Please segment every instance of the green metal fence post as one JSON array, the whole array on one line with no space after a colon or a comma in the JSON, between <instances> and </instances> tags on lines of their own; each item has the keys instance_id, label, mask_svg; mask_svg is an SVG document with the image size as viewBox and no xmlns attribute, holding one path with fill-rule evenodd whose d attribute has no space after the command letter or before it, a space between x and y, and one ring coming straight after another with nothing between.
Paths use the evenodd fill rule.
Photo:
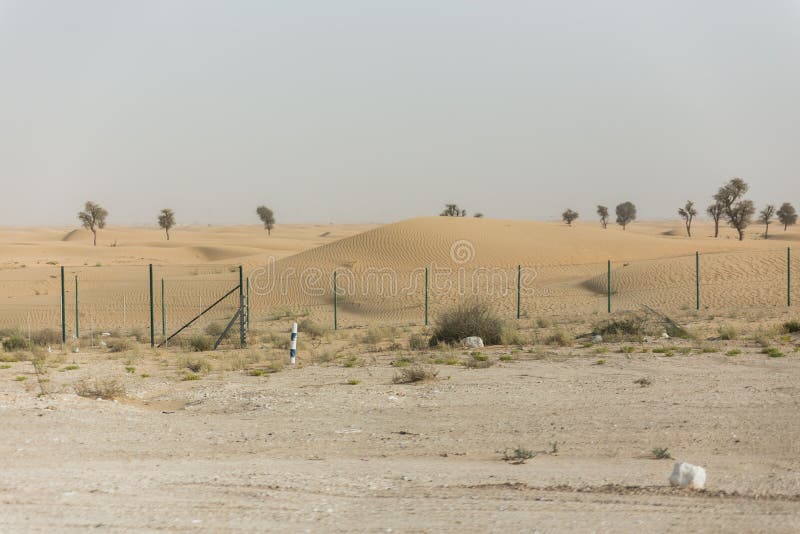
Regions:
<instances>
[{"instance_id":1,"label":"green metal fence post","mask_svg":"<svg viewBox=\"0 0 800 534\"><path fill-rule=\"evenodd\" d=\"M333 291L334 313L334 330L338 330L338 313L337 306L338 308L337 285L337 274L334 270L333 277Z\"/></svg>"},{"instance_id":2,"label":"green metal fence post","mask_svg":"<svg viewBox=\"0 0 800 534\"><path fill-rule=\"evenodd\" d=\"M519 320L521 317L521 265L518 265L517 280L517 309L516 318Z\"/></svg>"},{"instance_id":3,"label":"green metal fence post","mask_svg":"<svg viewBox=\"0 0 800 534\"><path fill-rule=\"evenodd\" d=\"M608 260L607 275L607 312L611 314L611 262L612 261Z\"/></svg>"},{"instance_id":4,"label":"green metal fence post","mask_svg":"<svg viewBox=\"0 0 800 534\"><path fill-rule=\"evenodd\" d=\"M696 270L696 309L700 311L700 288L699 265L699 250L696 253L696 266L695 264Z\"/></svg>"},{"instance_id":5,"label":"green metal fence post","mask_svg":"<svg viewBox=\"0 0 800 534\"><path fill-rule=\"evenodd\" d=\"M787 246L787 307L791 307L791 248Z\"/></svg>"},{"instance_id":6,"label":"green metal fence post","mask_svg":"<svg viewBox=\"0 0 800 534\"><path fill-rule=\"evenodd\" d=\"M78 277L76 273L75 278L75 333L76 339L79 339L79 302L78 281Z\"/></svg>"},{"instance_id":7,"label":"green metal fence post","mask_svg":"<svg viewBox=\"0 0 800 534\"><path fill-rule=\"evenodd\" d=\"M149 301L150 323L150 339L151 347L155 347L155 340L154 317L154 300L153 277L153 265L149 263Z\"/></svg>"},{"instance_id":8,"label":"green metal fence post","mask_svg":"<svg viewBox=\"0 0 800 534\"><path fill-rule=\"evenodd\" d=\"M162 330L162 336L166 345L166 326L165 303L165 282L163 276L161 279L161 308Z\"/></svg>"},{"instance_id":9,"label":"green metal fence post","mask_svg":"<svg viewBox=\"0 0 800 534\"><path fill-rule=\"evenodd\" d=\"M429 323L429 271L427 267L425 269L425 282L424 305L424 324L427 326Z\"/></svg>"},{"instance_id":10,"label":"green metal fence post","mask_svg":"<svg viewBox=\"0 0 800 534\"><path fill-rule=\"evenodd\" d=\"M250 324L250 288L249 275L246 280L246 326L249 332Z\"/></svg>"},{"instance_id":11,"label":"green metal fence post","mask_svg":"<svg viewBox=\"0 0 800 534\"><path fill-rule=\"evenodd\" d=\"M62 338L62 344L66 344L66 329L65 290L65 273L64 268L62 265L60 268L61 294L61 316Z\"/></svg>"},{"instance_id":12,"label":"green metal fence post","mask_svg":"<svg viewBox=\"0 0 800 534\"><path fill-rule=\"evenodd\" d=\"M238 269L239 275L239 315L240 337L240 348L247 348L247 335L245 311L244 282L242 265L239 265Z\"/></svg>"}]
</instances>

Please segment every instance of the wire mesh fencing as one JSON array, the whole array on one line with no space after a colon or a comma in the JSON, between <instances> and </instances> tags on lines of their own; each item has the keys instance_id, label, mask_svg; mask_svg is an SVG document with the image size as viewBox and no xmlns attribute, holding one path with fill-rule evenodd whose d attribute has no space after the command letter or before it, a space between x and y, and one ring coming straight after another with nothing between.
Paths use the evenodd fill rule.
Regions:
<instances>
[{"instance_id":1,"label":"wire mesh fencing","mask_svg":"<svg viewBox=\"0 0 800 534\"><path fill-rule=\"evenodd\" d=\"M496 313L508 319L529 319L544 316L592 316L638 309L644 305L661 311L788 307L800 302L800 290L791 278L800 268L800 258L785 250L716 253L647 260L606 262L577 265L515 265L438 267L434 265L398 269L388 266L282 269L279 263L268 269L260 267L245 269L237 265L89 265L61 267L49 264L0 272L0 328L3 336L13 332L39 344L59 344L62 340L91 346L103 344L105 338L134 337L142 343L197 349L241 347L247 340L247 331L288 331L292 322L312 321L324 330L371 326L421 326L432 323L445 310L461 302L476 299L486 302Z\"/></svg>"}]
</instances>

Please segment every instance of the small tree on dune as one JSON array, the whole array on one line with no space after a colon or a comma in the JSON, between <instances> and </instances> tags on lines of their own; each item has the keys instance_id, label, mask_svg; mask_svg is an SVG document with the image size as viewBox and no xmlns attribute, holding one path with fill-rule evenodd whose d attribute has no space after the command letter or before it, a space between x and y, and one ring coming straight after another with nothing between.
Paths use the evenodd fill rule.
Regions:
<instances>
[{"instance_id":1,"label":"small tree on dune","mask_svg":"<svg viewBox=\"0 0 800 534\"><path fill-rule=\"evenodd\" d=\"M787 202L782 204L780 208L777 210L776 214L781 224L784 224L784 230L787 230L788 226L796 224L798 216L796 211L794 207L789 203Z\"/></svg>"},{"instance_id":2,"label":"small tree on dune","mask_svg":"<svg viewBox=\"0 0 800 534\"><path fill-rule=\"evenodd\" d=\"M723 207L721 203L716 202L708 206L707 212L714 222L714 238L718 237L719 233L719 223L723 215Z\"/></svg>"},{"instance_id":3,"label":"small tree on dune","mask_svg":"<svg viewBox=\"0 0 800 534\"><path fill-rule=\"evenodd\" d=\"M269 235L271 235L271 231L274 227L275 223L275 219L273 211L269 208L264 205L257 207L256 212L263 224L265 229L267 229Z\"/></svg>"},{"instance_id":4,"label":"small tree on dune","mask_svg":"<svg viewBox=\"0 0 800 534\"><path fill-rule=\"evenodd\" d=\"M764 238L767 239L768 235L769 226L776 211L775 206L770 204L768 205L760 212L758 222L765 225L765 229Z\"/></svg>"},{"instance_id":5,"label":"small tree on dune","mask_svg":"<svg viewBox=\"0 0 800 534\"><path fill-rule=\"evenodd\" d=\"M743 241L744 235L744 231L748 225L752 222L752 217L755 212L755 207L752 201L748 200L740 200L731 206L726 215L730 226L737 230L740 241Z\"/></svg>"},{"instance_id":6,"label":"small tree on dune","mask_svg":"<svg viewBox=\"0 0 800 534\"><path fill-rule=\"evenodd\" d=\"M175 226L175 218L173 210L166 208L162 209L158 217L158 221L159 227L165 231L166 235L166 239L169 240L170 236L169 232L171 228Z\"/></svg>"},{"instance_id":7,"label":"small tree on dune","mask_svg":"<svg viewBox=\"0 0 800 534\"><path fill-rule=\"evenodd\" d=\"M465 217L467 213L466 211L459 208L457 204L446 204L446 208L440 213L440 216L455 217Z\"/></svg>"},{"instance_id":8,"label":"small tree on dune","mask_svg":"<svg viewBox=\"0 0 800 534\"><path fill-rule=\"evenodd\" d=\"M616 215L617 217L616 222L623 227L624 231L628 224L632 222L636 219L637 213L636 206L632 203L628 201L620 204L616 207Z\"/></svg>"},{"instance_id":9,"label":"small tree on dune","mask_svg":"<svg viewBox=\"0 0 800 534\"><path fill-rule=\"evenodd\" d=\"M685 225L688 237L691 237L691 227L693 219L697 214L697 212L692 201L687 201L684 207L678 209L678 213L684 220Z\"/></svg>"},{"instance_id":10,"label":"small tree on dune","mask_svg":"<svg viewBox=\"0 0 800 534\"><path fill-rule=\"evenodd\" d=\"M108 212L98 204L91 201L87 201L84 206L84 210L78 213L78 217L81 222L83 227L91 231L93 235L93 243L95 247L97 243L97 230L105 228L106 219L108 215Z\"/></svg>"},{"instance_id":11,"label":"small tree on dune","mask_svg":"<svg viewBox=\"0 0 800 534\"><path fill-rule=\"evenodd\" d=\"M601 224L604 229L606 229L608 224L609 216L609 212L607 207L602 205L597 205L597 213L600 218Z\"/></svg>"},{"instance_id":12,"label":"small tree on dune","mask_svg":"<svg viewBox=\"0 0 800 534\"><path fill-rule=\"evenodd\" d=\"M568 209L562 213L562 219L567 225L571 226L573 221L579 217L578 213L570 209Z\"/></svg>"}]
</instances>

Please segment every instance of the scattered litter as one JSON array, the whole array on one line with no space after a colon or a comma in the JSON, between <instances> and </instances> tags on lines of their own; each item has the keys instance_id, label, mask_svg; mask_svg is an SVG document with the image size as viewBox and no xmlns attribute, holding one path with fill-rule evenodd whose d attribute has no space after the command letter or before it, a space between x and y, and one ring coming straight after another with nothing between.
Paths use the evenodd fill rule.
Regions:
<instances>
[{"instance_id":1,"label":"scattered litter","mask_svg":"<svg viewBox=\"0 0 800 534\"><path fill-rule=\"evenodd\" d=\"M462 341L463 345L467 348L484 348L484 343L481 337L475 336L471 336L463 339Z\"/></svg>"},{"instance_id":2,"label":"scattered litter","mask_svg":"<svg viewBox=\"0 0 800 534\"><path fill-rule=\"evenodd\" d=\"M671 485L683 488L688 487L694 489L703 489L706 481L706 472L704 468L684 462L679 462L674 465L672 473L669 479Z\"/></svg>"}]
</instances>

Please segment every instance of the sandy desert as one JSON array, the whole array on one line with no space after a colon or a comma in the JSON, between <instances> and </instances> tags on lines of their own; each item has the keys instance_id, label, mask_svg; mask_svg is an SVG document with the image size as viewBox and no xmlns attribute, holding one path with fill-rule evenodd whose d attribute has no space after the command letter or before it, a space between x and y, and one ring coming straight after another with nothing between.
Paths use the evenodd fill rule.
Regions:
<instances>
[{"instance_id":1,"label":"sandy desert","mask_svg":"<svg viewBox=\"0 0 800 534\"><path fill-rule=\"evenodd\" d=\"M797 423L800 337L784 326L798 317L786 303L786 249L799 239L795 230L738 242L727 229L715 240L709 225L699 224L690 240L677 222L642 222L623 230L595 225L435 217L384 225L285 225L268 236L258 227L177 227L168 243L156 229L112 227L101 232L95 248L86 232L54 228L2 229L1 314L4 336L46 340L38 346L5 349L0 367L0 421L3 427L0 531L53 531L347 531L404 532L722 530L792 532L800 528L800 427ZM238 281L238 264L251 282L249 347L238 349L236 336L216 351L192 352L192 341L235 313L236 303L225 303L166 348L149 347L147 266L152 262L167 285L170 329ZM478 296L507 321L511 330L503 344L478 350L413 343L430 335L439 314L454 303ZM81 329L76 339L69 292L67 311L69 338L65 347L47 338L60 334L60 276L59 265L81 283ZM591 339L599 324L642 312L650 319L648 335L640 339ZM703 465L709 473L705 490L672 489L666 478L677 460ZM425 267L442 275L430 289L430 326L425 327L419 274ZM332 330L332 288L324 283L335 269L347 284L339 299L339 330ZM297 365L288 364L288 333L292 322L301 321ZM701 251L702 308L695 310L695 251ZM663 338L663 314L687 331L687 336ZM516 320L516 273L524 265L522 317ZM612 259L612 315L607 314L607 260ZM402 380L407 370L425 370L419 382ZM479 282L459 291L463 279Z\"/></svg>"}]
</instances>

